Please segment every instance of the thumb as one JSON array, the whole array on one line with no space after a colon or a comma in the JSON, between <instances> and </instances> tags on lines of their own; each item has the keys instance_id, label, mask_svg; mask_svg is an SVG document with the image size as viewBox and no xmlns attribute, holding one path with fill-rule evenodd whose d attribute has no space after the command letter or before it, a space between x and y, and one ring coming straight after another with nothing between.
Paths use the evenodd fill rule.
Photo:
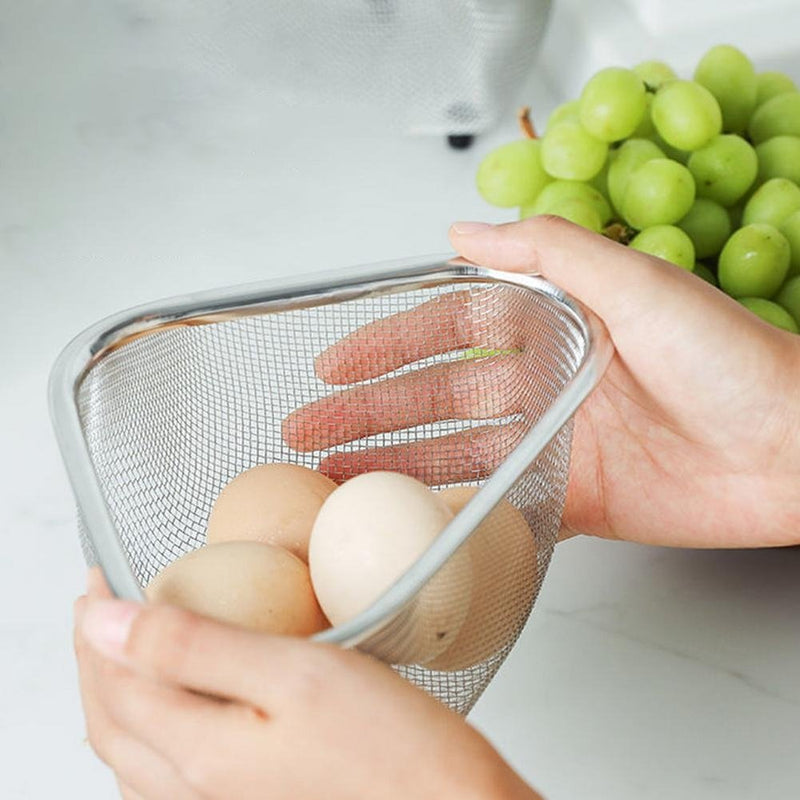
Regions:
<instances>
[{"instance_id":1,"label":"thumb","mask_svg":"<svg viewBox=\"0 0 800 800\"><path fill-rule=\"evenodd\" d=\"M763 402L762 386L775 386L775 396L791 396L798 371L786 367L798 363L798 336L770 326L723 292L686 271L659 258L643 254L557 217L542 216L496 227L475 223L455 223L450 231L451 242L462 257L499 270L539 273L594 311L604 321L620 358L639 384L680 418L686 418L689 393L694 386L692 414L724 413L727 405L718 399L736 397L740 400L726 423L731 426L741 425L742 392L749 392L754 407Z\"/></svg>"},{"instance_id":2,"label":"thumb","mask_svg":"<svg viewBox=\"0 0 800 800\"><path fill-rule=\"evenodd\" d=\"M655 325L674 326L678 318L706 319L711 302L719 307L720 313L744 317L744 309L717 289L684 270L658 258L636 251L558 217L538 216L518 222L495 226L482 223L454 223L449 233L451 243L460 255L471 261L500 270L541 274L598 314L606 324L618 349L624 349L626 342L641 341L643 324L650 333Z\"/></svg>"}]
</instances>

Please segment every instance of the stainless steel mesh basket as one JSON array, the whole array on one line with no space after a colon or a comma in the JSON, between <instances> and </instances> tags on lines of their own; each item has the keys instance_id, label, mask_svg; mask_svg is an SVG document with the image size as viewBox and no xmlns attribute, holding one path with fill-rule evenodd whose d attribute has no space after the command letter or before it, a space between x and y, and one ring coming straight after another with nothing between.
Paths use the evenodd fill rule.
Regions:
<instances>
[{"instance_id":1,"label":"stainless steel mesh basket","mask_svg":"<svg viewBox=\"0 0 800 800\"><path fill-rule=\"evenodd\" d=\"M409 473L432 486L469 485L481 488L416 563L372 606L350 622L316 635L317 639L361 648L391 662L401 674L463 714L471 708L510 650L533 605L553 552L565 499L571 436L570 417L592 389L608 363L610 346L603 327L594 316L542 278L500 273L461 261L425 259L300 282L235 288L162 302L104 320L75 339L60 356L51 374L50 401L56 431L79 508L81 541L88 563L100 563L116 595L143 600L142 588L161 569L181 555L204 544L206 523L216 495L236 474L257 464L278 461L324 469L341 481L358 472L381 468ZM489 646L478 663L457 669L405 664L402 654L420 622L415 606L460 553L471 546L472 572L481 579L471 599L472 637ZM487 514L505 498L523 513L532 543L501 527L478 549L470 537ZM303 419L303 434L291 423Z\"/></svg>"}]
</instances>

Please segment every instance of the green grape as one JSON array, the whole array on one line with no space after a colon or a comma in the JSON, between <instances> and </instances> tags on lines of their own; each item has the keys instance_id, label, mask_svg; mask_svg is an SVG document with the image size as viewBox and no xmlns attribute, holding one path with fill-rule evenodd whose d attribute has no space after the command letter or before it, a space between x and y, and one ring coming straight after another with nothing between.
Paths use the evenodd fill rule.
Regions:
<instances>
[{"instance_id":1,"label":"green grape","mask_svg":"<svg viewBox=\"0 0 800 800\"><path fill-rule=\"evenodd\" d=\"M651 91L656 91L660 86L668 81L677 79L678 76L670 66L663 62L655 60L648 60L637 65L632 69L641 79Z\"/></svg>"},{"instance_id":2,"label":"green grape","mask_svg":"<svg viewBox=\"0 0 800 800\"><path fill-rule=\"evenodd\" d=\"M780 135L767 140L758 145L755 149L758 159L758 180L762 182L775 177L783 177L800 184L800 137L794 136Z\"/></svg>"},{"instance_id":3,"label":"green grape","mask_svg":"<svg viewBox=\"0 0 800 800\"><path fill-rule=\"evenodd\" d=\"M788 273L789 277L800 275L800 210L793 212L786 217L778 228L788 241L790 246L791 256L790 265Z\"/></svg>"},{"instance_id":4,"label":"green grape","mask_svg":"<svg viewBox=\"0 0 800 800\"><path fill-rule=\"evenodd\" d=\"M778 328L794 333L800 332L797 323L791 314L779 304L760 297L743 297L739 299L739 303L754 313L763 320Z\"/></svg>"},{"instance_id":5,"label":"green grape","mask_svg":"<svg viewBox=\"0 0 800 800\"><path fill-rule=\"evenodd\" d=\"M532 203L523 206L523 210L531 211L524 216L535 214L555 213L553 207L566 201L577 200L586 203L595 209L602 225L606 223L611 219L612 214L608 201L597 189L585 182L556 180L546 186Z\"/></svg>"},{"instance_id":6,"label":"green grape","mask_svg":"<svg viewBox=\"0 0 800 800\"><path fill-rule=\"evenodd\" d=\"M491 204L501 207L509 207L518 206L536 197L539 192L551 179L544 170L541 159L542 143L537 139L524 139L503 145L487 154L478 168L476 180L478 191Z\"/></svg>"},{"instance_id":7,"label":"green grape","mask_svg":"<svg viewBox=\"0 0 800 800\"><path fill-rule=\"evenodd\" d=\"M720 255L718 265L718 279L721 288L734 298L755 297L769 298L777 292L786 277L790 260L789 245L784 236L772 225L758 223L746 225L738 230L729 238Z\"/></svg>"},{"instance_id":8,"label":"green grape","mask_svg":"<svg viewBox=\"0 0 800 800\"><path fill-rule=\"evenodd\" d=\"M695 186L690 171L679 163L666 159L653 159L640 166L631 174L625 192L622 205L622 212L625 219L633 228L641 230L656 225L675 223L687 214L695 199Z\"/></svg>"},{"instance_id":9,"label":"green grape","mask_svg":"<svg viewBox=\"0 0 800 800\"><path fill-rule=\"evenodd\" d=\"M656 130L652 120L651 109L652 108L653 94L649 92L645 95L645 111L639 124L629 138L645 138L650 139L656 136Z\"/></svg>"},{"instance_id":10,"label":"green grape","mask_svg":"<svg viewBox=\"0 0 800 800\"><path fill-rule=\"evenodd\" d=\"M570 198L565 198L553 203L550 209L547 213L564 218L576 224L595 232L600 232L602 226L600 216L595 208L587 202L578 199Z\"/></svg>"},{"instance_id":11,"label":"green grape","mask_svg":"<svg viewBox=\"0 0 800 800\"><path fill-rule=\"evenodd\" d=\"M793 277L786 281L774 299L779 304L791 314L797 324L800 325L800 275Z\"/></svg>"},{"instance_id":12,"label":"green grape","mask_svg":"<svg viewBox=\"0 0 800 800\"><path fill-rule=\"evenodd\" d=\"M658 134L670 145L680 150L692 151L701 147L722 130L722 115L720 107L714 96L705 87L691 81L673 80L662 85L655 94L651 112L652 118Z\"/></svg>"},{"instance_id":13,"label":"green grape","mask_svg":"<svg viewBox=\"0 0 800 800\"><path fill-rule=\"evenodd\" d=\"M573 100L562 104L555 109L551 114L547 122L547 129L554 127L564 121L579 121L579 100Z\"/></svg>"},{"instance_id":14,"label":"green grape","mask_svg":"<svg viewBox=\"0 0 800 800\"><path fill-rule=\"evenodd\" d=\"M611 215L614 216L614 209L609 200L608 174L610 166L616 159L618 150L609 150L608 157L601 170L589 181L590 185L598 191L609 203Z\"/></svg>"},{"instance_id":15,"label":"green grape","mask_svg":"<svg viewBox=\"0 0 800 800\"><path fill-rule=\"evenodd\" d=\"M751 141L756 145L777 135L791 135L800 136L800 92L787 92L773 96L756 109L750 120L748 131Z\"/></svg>"},{"instance_id":16,"label":"green grape","mask_svg":"<svg viewBox=\"0 0 800 800\"><path fill-rule=\"evenodd\" d=\"M568 180L587 181L596 175L601 169L606 159L608 148L608 144L593 137L577 122L568 120L548 129L541 141L541 158L545 171L553 177Z\"/></svg>"},{"instance_id":17,"label":"green grape","mask_svg":"<svg viewBox=\"0 0 800 800\"><path fill-rule=\"evenodd\" d=\"M793 182L784 178L774 178L767 181L754 192L745 206L742 219L742 225L748 225L754 223L765 223L779 228L788 216L800 208L800 188Z\"/></svg>"},{"instance_id":18,"label":"green grape","mask_svg":"<svg viewBox=\"0 0 800 800\"><path fill-rule=\"evenodd\" d=\"M723 131L743 134L756 105L757 87L755 70L749 58L737 48L729 45L717 45L709 50L701 59L694 73L694 80L712 93L718 102L722 113Z\"/></svg>"},{"instance_id":19,"label":"green grape","mask_svg":"<svg viewBox=\"0 0 800 800\"><path fill-rule=\"evenodd\" d=\"M617 210L621 209L625 193L631 174L646 162L656 158L663 159L665 155L656 144L647 139L630 139L613 152L613 158L609 159L607 183L608 189L608 195L612 204Z\"/></svg>"},{"instance_id":20,"label":"green grape","mask_svg":"<svg viewBox=\"0 0 800 800\"><path fill-rule=\"evenodd\" d=\"M757 91L757 98L756 103L757 107L778 94L797 91L797 87L792 79L787 75L783 73L775 71L768 71L756 75Z\"/></svg>"},{"instance_id":21,"label":"green grape","mask_svg":"<svg viewBox=\"0 0 800 800\"><path fill-rule=\"evenodd\" d=\"M586 84L581 94L579 111L581 124L590 134L603 141L614 142L630 136L640 123L646 110L645 87L642 79L631 70L617 67L610 67L597 72Z\"/></svg>"},{"instance_id":22,"label":"green grape","mask_svg":"<svg viewBox=\"0 0 800 800\"><path fill-rule=\"evenodd\" d=\"M694 274L698 276L698 277L716 287L718 286L718 282L714 273L708 266L698 261L694 266Z\"/></svg>"},{"instance_id":23,"label":"green grape","mask_svg":"<svg viewBox=\"0 0 800 800\"><path fill-rule=\"evenodd\" d=\"M706 258L718 255L731 233L731 221L727 210L717 203L706 198L697 198L687 214L677 223L678 227L686 233L692 241L697 258Z\"/></svg>"},{"instance_id":24,"label":"green grape","mask_svg":"<svg viewBox=\"0 0 800 800\"><path fill-rule=\"evenodd\" d=\"M661 138L656 130L654 135L649 138L661 149L666 157L683 164L687 164L691 154L689 151L680 150L670 145Z\"/></svg>"},{"instance_id":25,"label":"green grape","mask_svg":"<svg viewBox=\"0 0 800 800\"><path fill-rule=\"evenodd\" d=\"M742 138L734 134L725 134L714 137L704 146L691 154L687 165L696 182L698 195L715 201L724 206L731 206L741 198L755 181L758 169L758 159L754 149Z\"/></svg>"},{"instance_id":26,"label":"green grape","mask_svg":"<svg viewBox=\"0 0 800 800\"><path fill-rule=\"evenodd\" d=\"M633 249L659 257L692 272L695 262L695 252L693 244L689 236L679 228L669 225L657 225L645 229L635 236L629 245Z\"/></svg>"}]
</instances>

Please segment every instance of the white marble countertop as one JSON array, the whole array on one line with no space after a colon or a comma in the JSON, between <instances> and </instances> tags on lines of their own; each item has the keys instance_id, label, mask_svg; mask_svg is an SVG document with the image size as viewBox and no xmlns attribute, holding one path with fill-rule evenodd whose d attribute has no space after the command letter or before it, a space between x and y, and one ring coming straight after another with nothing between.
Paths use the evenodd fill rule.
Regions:
<instances>
[{"instance_id":1,"label":"white marble countertop","mask_svg":"<svg viewBox=\"0 0 800 800\"><path fill-rule=\"evenodd\" d=\"M483 204L472 187L475 167L485 149L512 135L512 122L463 153L450 151L440 139L412 139L394 133L387 121L289 108L232 73L208 87L171 63L141 2L16 3L4 1L0 64L0 423L0 528L5 546L0 565L0 678L4 687L0 723L0 798L113 798L113 781L85 744L71 649L71 604L85 580L71 499L47 416L45 385L52 359L73 334L100 317L139 302L192 290L445 250L447 224L457 218L507 219ZM577 539L559 546L539 602L521 640L471 718L548 800L694 800L789 800L800 797L800 551L687 552ZM526 96L545 112L555 101L535 77Z\"/></svg>"}]
</instances>

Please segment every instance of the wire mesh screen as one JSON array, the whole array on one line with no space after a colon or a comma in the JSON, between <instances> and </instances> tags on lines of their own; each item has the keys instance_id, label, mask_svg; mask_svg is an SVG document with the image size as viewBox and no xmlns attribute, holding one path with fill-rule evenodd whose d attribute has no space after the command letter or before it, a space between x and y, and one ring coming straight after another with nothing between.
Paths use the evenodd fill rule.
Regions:
<instances>
[{"instance_id":1,"label":"wire mesh screen","mask_svg":"<svg viewBox=\"0 0 800 800\"><path fill-rule=\"evenodd\" d=\"M346 301L159 330L126 343L97 362L82 381L78 398L79 412L93 462L132 571L143 587L178 556L203 545L211 507L222 488L241 471L262 463L287 462L322 470L339 482L371 469L392 470L412 475L440 492L454 486L479 487L549 406L579 367L587 345L575 321L548 295L512 285L456 282L423 289L402 289ZM400 673L458 711L467 713L499 667L524 625L545 574L557 535L565 498L570 446L569 424L557 433L497 508L397 618L364 643L364 648L392 663ZM463 611L453 647L422 664L400 663L425 623L425 609L455 602L456 595ZM88 561L95 559L84 532L81 539ZM456 513L469 493L450 499Z\"/></svg>"}]
</instances>

